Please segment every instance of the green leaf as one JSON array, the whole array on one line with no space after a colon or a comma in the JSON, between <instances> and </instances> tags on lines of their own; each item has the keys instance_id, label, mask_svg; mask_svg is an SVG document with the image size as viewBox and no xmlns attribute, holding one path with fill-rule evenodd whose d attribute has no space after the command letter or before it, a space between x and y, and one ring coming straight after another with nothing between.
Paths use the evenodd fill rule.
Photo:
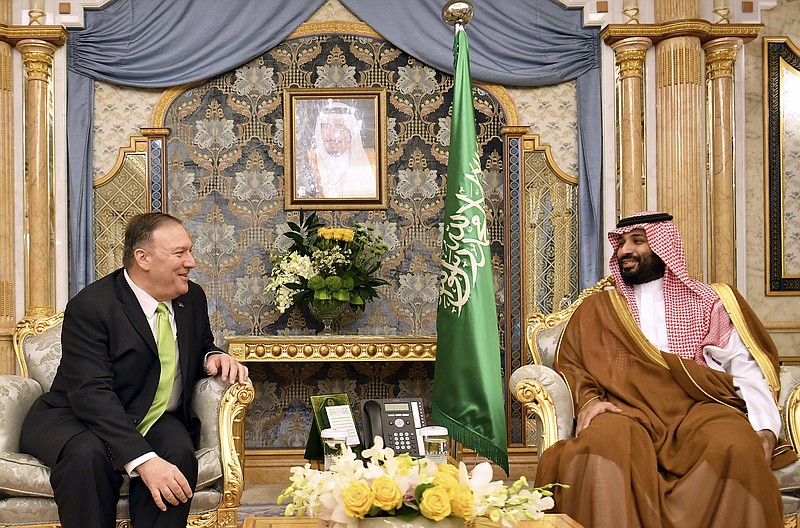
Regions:
<instances>
[{"instance_id":1,"label":"green leaf","mask_svg":"<svg viewBox=\"0 0 800 528\"><path fill-rule=\"evenodd\" d=\"M312 297L316 300L328 300L332 299L330 291L326 288L322 288L314 291L314 297Z\"/></svg>"},{"instance_id":2,"label":"green leaf","mask_svg":"<svg viewBox=\"0 0 800 528\"><path fill-rule=\"evenodd\" d=\"M414 494L414 500L416 503L420 503L424 491L435 486L435 484L429 483L423 483L418 485L415 489Z\"/></svg>"},{"instance_id":3,"label":"green leaf","mask_svg":"<svg viewBox=\"0 0 800 528\"><path fill-rule=\"evenodd\" d=\"M333 298L340 301L353 303L350 293L344 290L339 290L333 293Z\"/></svg>"}]
</instances>

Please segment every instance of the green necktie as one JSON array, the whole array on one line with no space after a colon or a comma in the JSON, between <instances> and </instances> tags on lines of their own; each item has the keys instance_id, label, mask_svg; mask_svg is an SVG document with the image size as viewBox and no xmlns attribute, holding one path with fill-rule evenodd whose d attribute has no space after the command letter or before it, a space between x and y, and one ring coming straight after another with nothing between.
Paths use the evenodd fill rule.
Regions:
<instances>
[{"instance_id":1,"label":"green necktie","mask_svg":"<svg viewBox=\"0 0 800 528\"><path fill-rule=\"evenodd\" d=\"M169 312L164 302L159 302L157 309L157 347L161 371L158 386L151 406L143 420L138 424L137 428L142 435L146 434L154 423L165 411L172 392L176 370L176 354L174 336L169 319Z\"/></svg>"}]
</instances>

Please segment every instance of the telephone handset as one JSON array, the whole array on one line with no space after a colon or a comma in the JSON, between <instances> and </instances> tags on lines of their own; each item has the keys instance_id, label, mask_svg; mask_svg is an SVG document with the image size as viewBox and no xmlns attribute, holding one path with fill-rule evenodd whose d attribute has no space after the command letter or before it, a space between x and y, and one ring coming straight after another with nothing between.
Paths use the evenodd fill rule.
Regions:
<instances>
[{"instance_id":1,"label":"telephone handset","mask_svg":"<svg viewBox=\"0 0 800 528\"><path fill-rule=\"evenodd\" d=\"M391 448L397 453L407 453L413 456L425 456L424 448L418 430L426 426L422 400L418 398L407 398L403 399L371 399L365 400L361 403L363 423L365 447L369 448L373 446L375 436L382 436L385 446Z\"/></svg>"}]
</instances>

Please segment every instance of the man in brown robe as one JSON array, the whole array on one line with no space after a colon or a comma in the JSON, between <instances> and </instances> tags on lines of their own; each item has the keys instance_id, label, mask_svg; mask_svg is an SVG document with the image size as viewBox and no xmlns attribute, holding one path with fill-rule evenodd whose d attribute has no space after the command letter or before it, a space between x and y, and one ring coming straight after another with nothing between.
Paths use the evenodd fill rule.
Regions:
<instances>
[{"instance_id":1,"label":"man in brown robe","mask_svg":"<svg viewBox=\"0 0 800 528\"><path fill-rule=\"evenodd\" d=\"M556 443L541 455L536 483L561 482L571 487L555 489L555 507L589 528L644 528L783 527L781 494L770 466L789 465L797 456L777 438L781 425L775 398L779 390L777 354L772 340L751 309L737 292L726 285L709 285L689 278L682 243L669 214L644 212L624 220L608 235L614 249L610 265L617 286L586 298L570 318L561 340L555 366L569 384L577 416L576 437Z\"/></svg>"}]
</instances>

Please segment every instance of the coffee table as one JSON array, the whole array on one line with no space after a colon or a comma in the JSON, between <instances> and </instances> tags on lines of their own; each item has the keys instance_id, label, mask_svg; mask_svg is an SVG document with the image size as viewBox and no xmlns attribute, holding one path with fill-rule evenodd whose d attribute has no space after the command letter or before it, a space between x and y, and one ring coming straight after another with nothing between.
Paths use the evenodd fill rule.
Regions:
<instances>
[{"instance_id":1,"label":"coffee table","mask_svg":"<svg viewBox=\"0 0 800 528\"><path fill-rule=\"evenodd\" d=\"M251 516L246 518L242 528L317 528L318 524L316 518L306 517L282 517L278 516L266 517ZM536 521L527 520L520 523L520 528L584 528L580 524L563 514L546 514L543 519ZM495 528L498 526L488 521L482 521L480 520L476 522L477 528Z\"/></svg>"}]
</instances>

